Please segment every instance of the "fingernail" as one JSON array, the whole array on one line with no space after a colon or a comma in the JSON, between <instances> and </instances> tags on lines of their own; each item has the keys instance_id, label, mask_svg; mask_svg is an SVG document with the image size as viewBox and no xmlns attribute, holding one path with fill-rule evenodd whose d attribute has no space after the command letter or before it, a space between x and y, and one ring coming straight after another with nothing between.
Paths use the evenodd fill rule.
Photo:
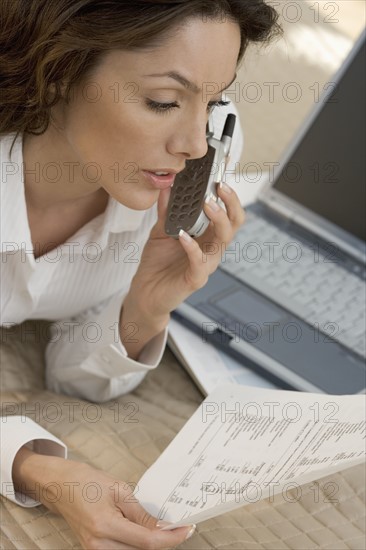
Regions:
<instances>
[{"instance_id":1,"label":"fingernail","mask_svg":"<svg viewBox=\"0 0 366 550\"><path fill-rule=\"evenodd\" d=\"M189 539L194 533L196 529L196 525L194 524L192 524L189 531L188 532L186 536L186 539L185 540Z\"/></svg>"},{"instance_id":2,"label":"fingernail","mask_svg":"<svg viewBox=\"0 0 366 550\"><path fill-rule=\"evenodd\" d=\"M192 237L182 229L179 232L179 236L181 237L188 242L190 242L192 241Z\"/></svg>"},{"instance_id":3,"label":"fingernail","mask_svg":"<svg viewBox=\"0 0 366 550\"><path fill-rule=\"evenodd\" d=\"M219 205L212 199L213 198L209 196L205 199L205 203L214 211L219 211L220 209Z\"/></svg>"},{"instance_id":4,"label":"fingernail","mask_svg":"<svg viewBox=\"0 0 366 550\"><path fill-rule=\"evenodd\" d=\"M230 187L226 184L222 182L220 184L220 189L221 189L225 192L229 194L232 192L232 188Z\"/></svg>"},{"instance_id":5,"label":"fingernail","mask_svg":"<svg viewBox=\"0 0 366 550\"><path fill-rule=\"evenodd\" d=\"M171 522L168 522L163 520L159 520L156 524L157 529L158 528L161 528L171 525Z\"/></svg>"}]
</instances>

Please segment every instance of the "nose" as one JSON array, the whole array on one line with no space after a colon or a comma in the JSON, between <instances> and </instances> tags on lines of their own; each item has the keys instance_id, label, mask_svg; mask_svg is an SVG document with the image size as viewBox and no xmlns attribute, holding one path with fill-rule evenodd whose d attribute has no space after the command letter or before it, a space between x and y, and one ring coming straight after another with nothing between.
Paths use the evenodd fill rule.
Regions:
<instances>
[{"instance_id":1,"label":"nose","mask_svg":"<svg viewBox=\"0 0 366 550\"><path fill-rule=\"evenodd\" d=\"M189 121L187 120L180 124L173 136L169 141L168 148L169 153L187 160L200 158L206 155L208 147L206 136L207 118L199 117Z\"/></svg>"}]
</instances>

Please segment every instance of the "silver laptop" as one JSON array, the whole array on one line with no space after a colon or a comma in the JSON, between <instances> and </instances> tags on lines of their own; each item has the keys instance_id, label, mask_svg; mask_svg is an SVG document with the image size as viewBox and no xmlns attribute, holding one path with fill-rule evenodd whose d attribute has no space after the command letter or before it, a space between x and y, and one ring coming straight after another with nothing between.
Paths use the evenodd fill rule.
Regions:
<instances>
[{"instance_id":1,"label":"silver laptop","mask_svg":"<svg viewBox=\"0 0 366 550\"><path fill-rule=\"evenodd\" d=\"M366 266L365 119L365 36L364 32L295 140L293 145L256 201L247 210L246 222L223 255L220 267L210 278L206 286L195 293L173 312L173 317L192 329L204 340L211 342L282 387L314 392L325 392L331 394L350 394L364 392L366 386L365 351Z\"/></svg>"}]
</instances>

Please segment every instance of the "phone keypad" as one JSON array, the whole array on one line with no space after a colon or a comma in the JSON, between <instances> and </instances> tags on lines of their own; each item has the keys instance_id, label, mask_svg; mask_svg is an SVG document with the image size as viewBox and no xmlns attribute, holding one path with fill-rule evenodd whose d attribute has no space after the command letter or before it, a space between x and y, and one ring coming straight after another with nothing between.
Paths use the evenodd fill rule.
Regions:
<instances>
[{"instance_id":1,"label":"phone keypad","mask_svg":"<svg viewBox=\"0 0 366 550\"><path fill-rule=\"evenodd\" d=\"M175 182L172 190L168 208L169 213L167 218L166 229L167 234L178 234L180 229L189 230L195 223L203 206L207 188L207 184L209 179L215 153L215 149L209 145L207 154L199 162L196 160L187 161L185 170L176 176Z\"/></svg>"}]
</instances>

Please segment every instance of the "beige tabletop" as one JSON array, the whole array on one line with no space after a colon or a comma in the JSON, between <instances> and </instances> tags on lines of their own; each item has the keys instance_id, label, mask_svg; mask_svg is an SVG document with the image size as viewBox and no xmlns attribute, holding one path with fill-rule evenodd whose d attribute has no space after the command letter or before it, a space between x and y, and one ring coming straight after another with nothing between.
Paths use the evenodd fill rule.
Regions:
<instances>
[{"instance_id":1,"label":"beige tabletop","mask_svg":"<svg viewBox=\"0 0 366 550\"><path fill-rule=\"evenodd\" d=\"M71 458L87 462L121 479L136 482L172 439L201 402L203 396L167 348L160 366L150 373L135 391L112 402L100 405L101 419L97 422L90 422L84 413L87 402L48 392L44 385L44 338L37 336L45 333L46 321L26 321L11 336L4 328L0 332L2 404L13 403L19 412L23 410L68 445ZM238 104L247 143L240 163L256 162L263 167L265 162L277 161L314 103L314 93L330 81L334 72L347 54L365 22L365 5L364 1L312 2L286 2L282 0L278 4L286 32L285 38L261 53L251 50L237 77L242 90L248 82L257 83L263 92L262 99L256 103L242 99ZM263 500L200 524L194 536L180 547L193 550L216 549L258 550L263 549L345 549L362 550L366 549L365 530L365 469L361 466L302 487L299 495L294 491L274 497L273 502ZM1 549L79 549L79 544L65 522L42 506L30 509L21 508L2 497L1 502ZM303 93L300 101L292 102L282 92L292 90L286 85L296 82ZM116 420L114 410L127 410L130 402L136 407L136 422L132 423L123 415ZM43 413L51 401L59 412L56 423ZM272 102L268 96L269 83L276 83L276 100ZM74 418L70 420L70 400L77 405ZM24 329L36 329L33 338ZM324 16L335 21L324 22Z\"/></svg>"}]
</instances>

